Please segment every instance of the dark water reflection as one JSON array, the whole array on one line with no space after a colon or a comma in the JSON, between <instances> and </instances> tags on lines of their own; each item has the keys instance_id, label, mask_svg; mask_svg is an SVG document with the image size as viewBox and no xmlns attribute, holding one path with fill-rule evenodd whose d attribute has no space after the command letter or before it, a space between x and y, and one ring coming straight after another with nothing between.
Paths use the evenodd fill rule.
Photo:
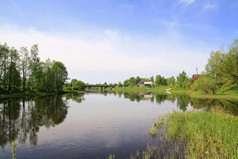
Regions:
<instances>
[{"instance_id":1,"label":"dark water reflection","mask_svg":"<svg viewBox=\"0 0 238 159\"><path fill-rule=\"evenodd\" d=\"M63 96L55 96L39 97L32 99L25 98L21 99L17 98L0 99L0 143L1 149L0 154L0 158L11 158L11 141L16 141L17 145L16 157L21 158L107 158L111 152L119 158L124 158L128 157L137 150L142 150L146 147L147 141L145 133L149 130L153 123L159 116L171 111L184 111L196 109L203 109L205 110L217 105L221 106L233 114L238 115L238 100L227 100L205 99L191 98L187 95L166 94L138 93L89 93L76 95L72 94L67 94Z\"/></svg>"}]
</instances>

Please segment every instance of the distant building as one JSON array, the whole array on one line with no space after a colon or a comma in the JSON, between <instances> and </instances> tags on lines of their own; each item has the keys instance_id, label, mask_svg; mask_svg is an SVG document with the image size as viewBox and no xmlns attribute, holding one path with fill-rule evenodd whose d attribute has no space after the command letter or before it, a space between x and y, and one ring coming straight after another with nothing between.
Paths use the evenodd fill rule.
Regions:
<instances>
[{"instance_id":1,"label":"distant building","mask_svg":"<svg viewBox=\"0 0 238 159\"><path fill-rule=\"evenodd\" d=\"M136 85L139 87L144 87L145 86L144 83L146 81L141 81Z\"/></svg>"},{"instance_id":2,"label":"distant building","mask_svg":"<svg viewBox=\"0 0 238 159\"><path fill-rule=\"evenodd\" d=\"M153 82L148 81L150 82L144 82L145 87L146 86L150 86L149 87L153 86Z\"/></svg>"},{"instance_id":3,"label":"distant building","mask_svg":"<svg viewBox=\"0 0 238 159\"><path fill-rule=\"evenodd\" d=\"M148 82L144 81L140 81L137 85L138 87L142 87L146 86L151 87L155 84L154 83L149 81Z\"/></svg>"}]
</instances>

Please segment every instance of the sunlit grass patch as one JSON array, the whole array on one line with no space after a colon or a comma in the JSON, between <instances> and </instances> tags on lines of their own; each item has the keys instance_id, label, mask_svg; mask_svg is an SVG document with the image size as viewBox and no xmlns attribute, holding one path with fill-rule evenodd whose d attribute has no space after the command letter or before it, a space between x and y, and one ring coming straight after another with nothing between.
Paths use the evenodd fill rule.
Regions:
<instances>
[{"instance_id":1,"label":"sunlit grass patch","mask_svg":"<svg viewBox=\"0 0 238 159\"><path fill-rule=\"evenodd\" d=\"M188 158L238 158L238 117L223 113L221 109L214 110L213 108L213 112L174 112L166 116L166 121L164 118L160 118L156 123L163 123L166 133L166 137L168 141L176 142L178 141L183 142L186 146L185 156ZM164 127L157 127L159 131Z\"/></svg>"}]
</instances>

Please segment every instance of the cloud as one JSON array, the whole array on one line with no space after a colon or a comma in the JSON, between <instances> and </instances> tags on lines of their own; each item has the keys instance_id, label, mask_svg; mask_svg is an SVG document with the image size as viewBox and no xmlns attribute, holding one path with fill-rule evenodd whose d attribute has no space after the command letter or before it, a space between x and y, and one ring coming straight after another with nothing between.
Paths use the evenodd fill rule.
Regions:
<instances>
[{"instance_id":1,"label":"cloud","mask_svg":"<svg viewBox=\"0 0 238 159\"><path fill-rule=\"evenodd\" d=\"M179 0L180 3L186 3L191 4L195 2L195 0Z\"/></svg>"},{"instance_id":2,"label":"cloud","mask_svg":"<svg viewBox=\"0 0 238 159\"><path fill-rule=\"evenodd\" d=\"M212 9L218 7L214 4L207 4L202 7L205 9Z\"/></svg>"},{"instance_id":3,"label":"cloud","mask_svg":"<svg viewBox=\"0 0 238 159\"><path fill-rule=\"evenodd\" d=\"M209 54L203 54L204 50L200 50L192 47L191 49L184 47L188 45L181 43L182 40L174 35L166 37L160 37L156 39L147 39L143 37L126 35L116 30L106 30L99 33L97 32L93 32L89 35L79 36L73 37L69 35L67 36L59 34L54 35L47 32L42 32L31 28L24 30L10 26L0 26L0 43L6 42L10 46L14 46L18 49L22 46L26 46L29 48L36 43L39 45L40 56L42 60L49 58L53 60L62 61L66 66L68 70L70 78L77 78L86 82L92 83L115 82L122 81L131 76L135 76L148 77L152 75L160 74L164 76L175 76L184 69L189 75L194 73L197 66L202 71L204 67ZM91 35L95 35L96 39Z\"/></svg>"}]
</instances>

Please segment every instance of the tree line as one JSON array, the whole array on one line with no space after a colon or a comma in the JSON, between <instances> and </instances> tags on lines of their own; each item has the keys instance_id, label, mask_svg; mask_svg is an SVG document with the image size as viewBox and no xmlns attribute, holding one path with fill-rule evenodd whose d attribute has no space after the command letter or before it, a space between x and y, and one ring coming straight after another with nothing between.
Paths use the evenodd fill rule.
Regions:
<instances>
[{"instance_id":1,"label":"tree line","mask_svg":"<svg viewBox=\"0 0 238 159\"><path fill-rule=\"evenodd\" d=\"M36 44L29 49L26 47L21 47L19 51L16 48L8 46L5 42L4 44L0 44L0 93L4 93L35 92L61 92L64 84L67 79L68 74L65 65L61 62L48 59L44 61L44 62L40 60L39 53L38 45Z\"/></svg>"},{"instance_id":2,"label":"tree line","mask_svg":"<svg viewBox=\"0 0 238 159\"><path fill-rule=\"evenodd\" d=\"M231 91L232 92L238 93L238 40L234 40L234 42L230 45L228 49L226 50L222 48L216 51L211 52L211 53L205 68L205 72L202 72L202 74L194 74L194 77L190 78L187 75L185 71L182 71L176 78L173 76L169 78L165 78L165 77L160 75L156 75L154 80L153 76L149 78L131 77L123 82L124 85L133 86L137 85L140 81L149 81L153 82L157 86L163 85L166 86L170 86L173 88L186 90L191 89L195 91L200 91L204 93L209 93L214 94L218 92L222 93ZM118 87L122 86L122 82L118 82Z\"/></svg>"},{"instance_id":3,"label":"tree line","mask_svg":"<svg viewBox=\"0 0 238 159\"><path fill-rule=\"evenodd\" d=\"M206 93L210 92L214 94L218 92L222 93L225 92L231 92L238 93L238 40L234 40L234 42L230 45L228 49L226 50L222 48L216 51L211 52L210 57L206 66L205 69L206 70L199 79L197 79L191 87L194 90L202 91Z\"/></svg>"}]
</instances>

